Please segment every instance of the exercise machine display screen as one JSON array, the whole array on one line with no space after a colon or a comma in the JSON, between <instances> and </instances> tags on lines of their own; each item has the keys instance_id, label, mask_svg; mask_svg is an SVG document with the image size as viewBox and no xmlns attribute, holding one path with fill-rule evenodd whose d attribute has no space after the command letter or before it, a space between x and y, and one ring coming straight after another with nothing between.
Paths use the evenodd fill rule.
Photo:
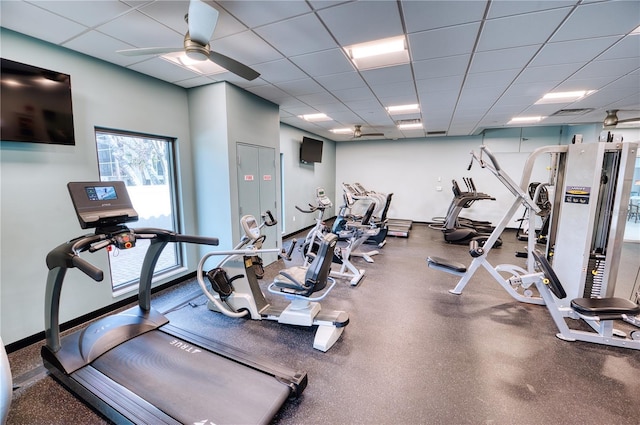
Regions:
<instances>
[{"instance_id":1,"label":"exercise machine display screen","mask_svg":"<svg viewBox=\"0 0 640 425\"><path fill-rule=\"evenodd\" d=\"M133 206L126 187L123 181L103 182L70 182L67 186L82 229L90 228L114 226L129 222L138 220L138 215Z\"/></svg>"},{"instance_id":2,"label":"exercise machine display screen","mask_svg":"<svg viewBox=\"0 0 640 425\"><path fill-rule=\"evenodd\" d=\"M86 186L85 190L90 201L94 201L103 200L113 200L117 199L117 194L114 186Z\"/></svg>"}]
</instances>

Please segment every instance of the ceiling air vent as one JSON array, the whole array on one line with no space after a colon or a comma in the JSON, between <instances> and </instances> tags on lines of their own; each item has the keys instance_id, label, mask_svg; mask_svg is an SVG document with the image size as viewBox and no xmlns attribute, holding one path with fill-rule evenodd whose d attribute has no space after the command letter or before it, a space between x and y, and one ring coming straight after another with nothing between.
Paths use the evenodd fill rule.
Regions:
<instances>
[{"instance_id":1,"label":"ceiling air vent","mask_svg":"<svg viewBox=\"0 0 640 425\"><path fill-rule=\"evenodd\" d=\"M429 136L444 136L448 133L445 131L427 131L426 135Z\"/></svg>"},{"instance_id":2,"label":"ceiling air vent","mask_svg":"<svg viewBox=\"0 0 640 425\"><path fill-rule=\"evenodd\" d=\"M413 124L417 124L421 123L421 119L417 118L415 119L407 119L397 120L396 123L398 125Z\"/></svg>"},{"instance_id":3,"label":"ceiling air vent","mask_svg":"<svg viewBox=\"0 0 640 425\"><path fill-rule=\"evenodd\" d=\"M585 114L594 111L594 108L582 108L580 109L562 109L557 111L550 116L576 116Z\"/></svg>"}]
</instances>

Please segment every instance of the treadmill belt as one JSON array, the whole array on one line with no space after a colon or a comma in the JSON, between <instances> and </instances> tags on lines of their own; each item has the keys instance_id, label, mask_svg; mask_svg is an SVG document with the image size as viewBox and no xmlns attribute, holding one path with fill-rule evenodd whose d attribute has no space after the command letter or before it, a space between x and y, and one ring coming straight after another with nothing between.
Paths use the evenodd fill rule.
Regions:
<instances>
[{"instance_id":1,"label":"treadmill belt","mask_svg":"<svg viewBox=\"0 0 640 425\"><path fill-rule=\"evenodd\" d=\"M93 362L93 367L155 406L163 412L184 424L236 424L269 423L286 400L290 391L288 386L280 382L274 377L200 348L159 331L151 331L126 342L106 353Z\"/></svg>"}]
</instances>

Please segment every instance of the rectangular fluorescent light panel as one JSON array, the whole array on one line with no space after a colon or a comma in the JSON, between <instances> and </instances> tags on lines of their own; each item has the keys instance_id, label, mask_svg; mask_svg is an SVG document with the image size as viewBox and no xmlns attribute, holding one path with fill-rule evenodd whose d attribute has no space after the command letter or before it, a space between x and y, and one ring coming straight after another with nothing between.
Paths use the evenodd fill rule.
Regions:
<instances>
[{"instance_id":1,"label":"rectangular fluorescent light panel","mask_svg":"<svg viewBox=\"0 0 640 425\"><path fill-rule=\"evenodd\" d=\"M328 121L332 119L325 114L323 113L314 113L316 114L312 114L300 115L299 117L307 121L313 122L322 121Z\"/></svg>"},{"instance_id":2,"label":"rectangular fluorescent light panel","mask_svg":"<svg viewBox=\"0 0 640 425\"><path fill-rule=\"evenodd\" d=\"M410 104L406 105L402 105L390 106L386 108L389 114L400 114L415 113L420 112L420 108L418 104Z\"/></svg>"},{"instance_id":3,"label":"rectangular fluorescent light panel","mask_svg":"<svg viewBox=\"0 0 640 425\"><path fill-rule=\"evenodd\" d=\"M412 123L398 124L398 129L402 130L415 129L419 129L423 128L423 127L422 123L418 122L419 123Z\"/></svg>"},{"instance_id":4,"label":"rectangular fluorescent light panel","mask_svg":"<svg viewBox=\"0 0 640 425\"><path fill-rule=\"evenodd\" d=\"M183 52L176 52L172 53L168 53L159 57L163 59L179 66L203 75L212 75L227 72L227 70L209 60L201 61L194 60L190 58Z\"/></svg>"},{"instance_id":5,"label":"rectangular fluorescent light panel","mask_svg":"<svg viewBox=\"0 0 640 425\"><path fill-rule=\"evenodd\" d=\"M333 129L329 130L333 133L338 134L350 134L354 132L355 131L351 128L338 128L337 129Z\"/></svg>"},{"instance_id":6,"label":"rectangular fluorescent light panel","mask_svg":"<svg viewBox=\"0 0 640 425\"><path fill-rule=\"evenodd\" d=\"M392 37L364 43L356 44L344 47L345 51L356 67L360 70L380 68L408 63L409 59L408 50L405 37L403 34L402 36Z\"/></svg>"},{"instance_id":7,"label":"rectangular fluorescent light panel","mask_svg":"<svg viewBox=\"0 0 640 425\"><path fill-rule=\"evenodd\" d=\"M515 124L530 123L534 123L539 122L545 117L541 116L524 116L520 117L515 117L510 120L507 124Z\"/></svg>"},{"instance_id":8,"label":"rectangular fluorescent light panel","mask_svg":"<svg viewBox=\"0 0 640 425\"><path fill-rule=\"evenodd\" d=\"M561 92L553 92L545 94L542 98L538 100L535 104L565 103L573 102L581 99L595 92L597 90L585 90L581 91Z\"/></svg>"}]
</instances>

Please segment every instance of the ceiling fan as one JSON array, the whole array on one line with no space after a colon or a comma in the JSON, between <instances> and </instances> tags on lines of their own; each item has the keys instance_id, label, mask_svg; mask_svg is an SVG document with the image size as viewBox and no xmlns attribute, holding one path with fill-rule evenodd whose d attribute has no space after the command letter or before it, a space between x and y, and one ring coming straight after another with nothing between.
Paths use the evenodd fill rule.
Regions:
<instances>
[{"instance_id":1,"label":"ceiling fan","mask_svg":"<svg viewBox=\"0 0 640 425\"><path fill-rule=\"evenodd\" d=\"M370 136L372 137L375 136L384 136L384 133L362 133L361 125L356 125L354 126L353 139L358 138Z\"/></svg>"},{"instance_id":2,"label":"ceiling fan","mask_svg":"<svg viewBox=\"0 0 640 425\"><path fill-rule=\"evenodd\" d=\"M607 114L604 120L603 125L604 128L614 128L619 124L633 122L640 122L640 117L625 119L620 120L616 114L621 110L615 109L605 111Z\"/></svg>"},{"instance_id":3,"label":"ceiling fan","mask_svg":"<svg viewBox=\"0 0 640 425\"><path fill-rule=\"evenodd\" d=\"M219 12L214 8L201 0L191 0L189 4L188 14L184 16L188 26L188 30L184 37L184 46L179 48L171 47L159 47L141 48L122 50L117 51L118 53L129 56L154 55L178 52L184 51L189 58L201 61L208 60L247 80L252 80L258 77L259 73L247 66L231 58L211 50L209 43L218 20Z\"/></svg>"}]
</instances>

